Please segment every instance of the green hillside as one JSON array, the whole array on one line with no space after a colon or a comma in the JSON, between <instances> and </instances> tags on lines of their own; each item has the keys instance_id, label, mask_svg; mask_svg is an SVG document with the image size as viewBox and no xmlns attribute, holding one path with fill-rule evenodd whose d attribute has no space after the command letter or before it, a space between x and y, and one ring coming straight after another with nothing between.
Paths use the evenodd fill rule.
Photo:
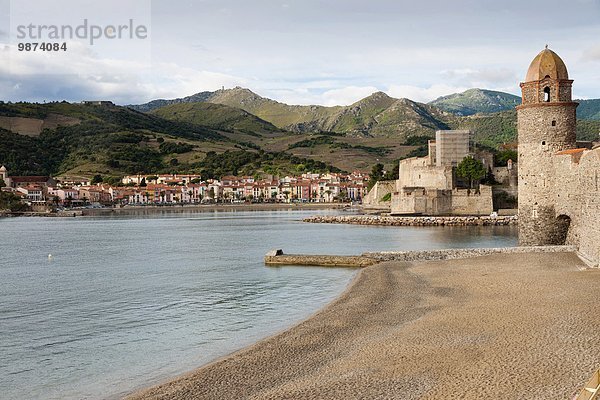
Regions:
<instances>
[{"instance_id":1,"label":"green hillside","mask_svg":"<svg viewBox=\"0 0 600 400\"><path fill-rule=\"evenodd\" d=\"M474 116L458 118L451 124L454 129L472 129L475 133L474 138L476 142L495 148L504 143L517 142L517 119L516 110L497 113L472 115ZM577 122L577 140L598 140L600 129L600 121L584 120L579 119Z\"/></svg>"},{"instance_id":2,"label":"green hillside","mask_svg":"<svg viewBox=\"0 0 600 400\"><path fill-rule=\"evenodd\" d=\"M243 110L220 104L206 103L181 103L164 106L153 111L150 114L156 115L165 119L195 124L204 126L223 131L231 132L238 131L252 134L279 131L279 129L270 123L263 120Z\"/></svg>"},{"instance_id":3,"label":"green hillside","mask_svg":"<svg viewBox=\"0 0 600 400\"><path fill-rule=\"evenodd\" d=\"M600 99L593 99L589 100L575 100L580 103L577 109L577 118L585 120L600 120Z\"/></svg>"},{"instance_id":4,"label":"green hillside","mask_svg":"<svg viewBox=\"0 0 600 400\"><path fill-rule=\"evenodd\" d=\"M508 93L474 88L461 93L457 93L441 97L429 103L431 105L448 112L461 116L467 116L479 113L491 113L504 111L514 109L521 101L520 97Z\"/></svg>"},{"instance_id":5,"label":"green hillside","mask_svg":"<svg viewBox=\"0 0 600 400\"><path fill-rule=\"evenodd\" d=\"M229 159L244 159L240 154L249 153L244 171L251 173L296 173L300 167L303 173L310 170L321 171L338 169L323 162L283 153L258 150L259 146L227 137L227 133L192 123L166 120L156 115L142 113L128 108L116 106L97 106L62 103L40 104L21 103L17 104L0 104L0 116L43 119L52 113L78 118L79 124L47 129L37 136L26 136L0 128L0 165L6 165L11 174L56 175L63 174L91 176L97 174L108 176L121 176L125 174L146 173L207 172L215 169L206 155L224 154L224 166ZM260 124L267 129L273 129L269 124Z\"/></svg>"},{"instance_id":6,"label":"green hillside","mask_svg":"<svg viewBox=\"0 0 600 400\"><path fill-rule=\"evenodd\" d=\"M191 97L187 100L202 98L208 102L176 101L147 113L112 105L102 106L65 103L34 104L28 103L0 104L0 164L5 164L13 174L63 174L91 176L97 174L113 176L142 172L153 173L215 171L216 167L203 164L208 155L226 155L227 162L248 161L239 170L256 173L294 173L312 168L369 171L377 162L392 166L400 158L424 153L428 138L433 138L437 129L472 129L475 133L475 142L493 147L516 141L516 114L514 110L458 116L432 106L405 99L394 99L379 91L349 106L328 107L318 106L291 106L258 96L247 89L235 88ZM578 139L596 140L600 131L600 120L594 120L595 100L583 101L579 115L590 119L578 121Z\"/></svg>"}]
</instances>

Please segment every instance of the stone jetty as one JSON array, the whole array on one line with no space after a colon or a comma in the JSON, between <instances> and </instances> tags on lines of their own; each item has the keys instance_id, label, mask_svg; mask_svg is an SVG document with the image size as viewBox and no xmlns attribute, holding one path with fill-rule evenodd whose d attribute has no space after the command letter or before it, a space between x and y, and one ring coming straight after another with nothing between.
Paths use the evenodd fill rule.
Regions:
<instances>
[{"instance_id":1,"label":"stone jetty","mask_svg":"<svg viewBox=\"0 0 600 400\"><path fill-rule=\"evenodd\" d=\"M412 216L406 216L402 217L396 216L351 215L318 215L309 217L303 219L303 222L314 223L348 224L363 225L402 226L504 226L517 224L517 216Z\"/></svg>"},{"instance_id":2,"label":"stone jetty","mask_svg":"<svg viewBox=\"0 0 600 400\"><path fill-rule=\"evenodd\" d=\"M284 254L282 250L273 250L266 254L264 261L266 265L273 266L316 266L339 267L366 267L375 264L380 261L373 257L353 256L319 255L310 255Z\"/></svg>"},{"instance_id":3,"label":"stone jetty","mask_svg":"<svg viewBox=\"0 0 600 400\"><path fill-rule=\"evenodd\" d=\"M414 262L440 260L466 259L496 254L519 254L542 253L575 253L577 250L575 246L563 245L551 245L549 246L528 246L518 247L484 248L447 249L427 250L398 251L366 252L356 256L323 255L285 254L281 249L269 251L265 256L264 261L266 266L314 266L337 267L353 267L362 268L383 262Z\"/></svg>"}]
</instances>

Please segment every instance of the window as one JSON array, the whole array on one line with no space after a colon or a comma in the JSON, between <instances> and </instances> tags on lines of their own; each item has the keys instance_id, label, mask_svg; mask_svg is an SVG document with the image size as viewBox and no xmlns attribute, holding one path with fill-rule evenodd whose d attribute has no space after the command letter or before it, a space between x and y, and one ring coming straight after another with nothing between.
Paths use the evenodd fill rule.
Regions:
<instances>
[{"instance_id":1,"label":"window","mask_svg":"<svg viewBox=\"0 0 600 400\"><path fill-rule=\"evenodd\" d=\"M550 102L550 89L549 87L545 87L544 90L544 101L546 102Z\"/></svg>"},{"instance_id":2,"label":"window","mask_svg":"<svg viewBox=\"0 0 600 400\"><path fill-rule=\"evenodd\" d=\"M556 120L553 120L551 124L552 126L556 126Z\"/></svg>"},{"instance_id":3,"label":"window","mask_svg":"<svg viewBox=\"0 0 600 400\"><path fill-rule=\"evenodd\" d=\"M545 143L547 142L543 141L541 142L542 146L545 146L547 144Z\"/></svg>"}]
</instances>

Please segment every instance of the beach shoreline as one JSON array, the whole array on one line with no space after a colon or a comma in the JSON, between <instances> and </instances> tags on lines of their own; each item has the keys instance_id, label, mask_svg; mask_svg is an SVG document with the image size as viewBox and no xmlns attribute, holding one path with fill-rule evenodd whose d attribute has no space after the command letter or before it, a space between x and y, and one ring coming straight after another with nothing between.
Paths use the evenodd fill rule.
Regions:
<instances>
[{"instance_id":1,"label":"beach shoreline","mask_svg":"<svg viewBox=\"0 0 600 400\"><path fill-rule=\"evenodd\" d=\"M600 285L600 270L587 270L574 253L526 254L491 255L470 259L418 262L385 262L361 270L340 296L312 316L290 328L176 378L129 395L129 399L340 398L443 398L444 394L457 393L467 400L487 395L493 398L530 398L563 399L573 394L600 363L600 356L594 350L600 334L594 327L600 325L600 316L595 315L595 296L583 296Z\"/></svg>"}]
</instances>

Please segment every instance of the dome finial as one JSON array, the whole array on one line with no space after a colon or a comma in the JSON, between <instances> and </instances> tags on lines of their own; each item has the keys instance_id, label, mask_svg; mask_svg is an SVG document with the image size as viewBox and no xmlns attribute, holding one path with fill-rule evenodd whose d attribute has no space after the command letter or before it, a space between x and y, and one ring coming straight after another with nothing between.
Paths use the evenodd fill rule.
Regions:
<instances>
[{"instance_id":1,"label":"dome finial","mask_svg":"<svg viewBox=\"0 0 600 400\"><path fill-rule=\"evenodd\" d=\"M545 47L545 49L548 49L548 44L546 44Z\"/></svg>"}]
</instances>

